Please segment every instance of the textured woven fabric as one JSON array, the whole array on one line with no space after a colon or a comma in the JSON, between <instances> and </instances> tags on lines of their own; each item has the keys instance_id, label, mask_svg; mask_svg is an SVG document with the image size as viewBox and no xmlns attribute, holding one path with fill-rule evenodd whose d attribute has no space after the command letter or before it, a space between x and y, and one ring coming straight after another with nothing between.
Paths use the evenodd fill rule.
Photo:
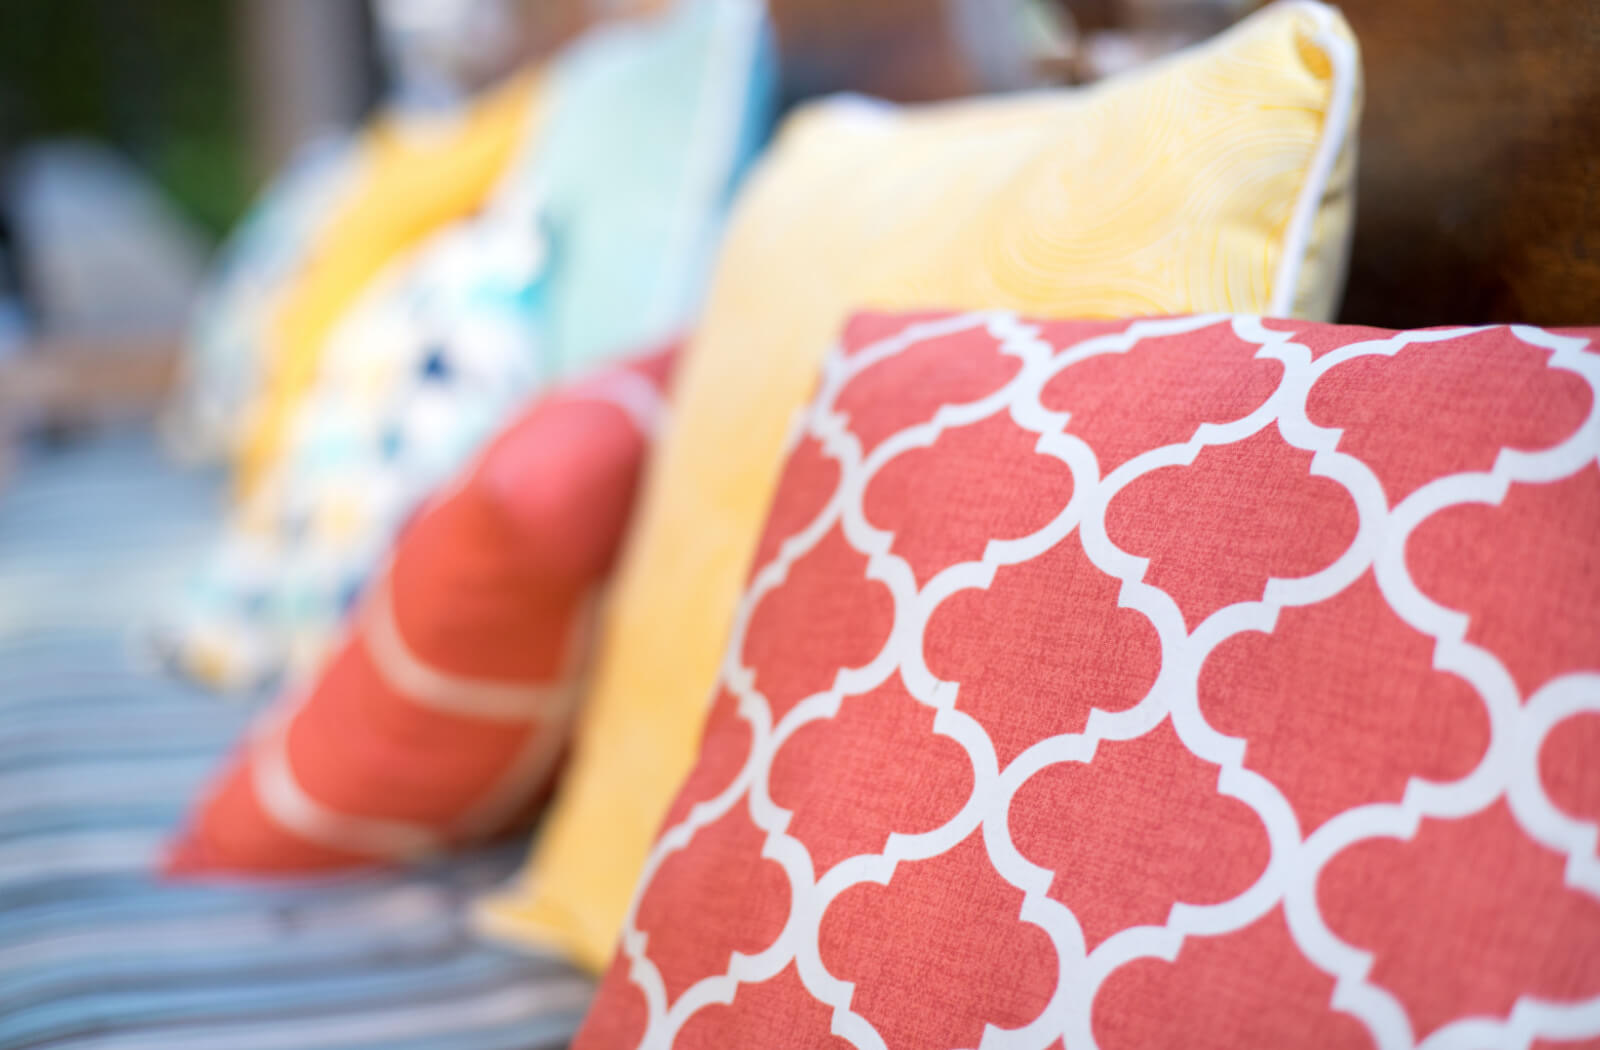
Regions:
<instances>
[{"instance_id":1,"label":"textured woven fabric","mask_svg":"<svg viewBox=\"0 0 1600 1050\"><path fill-rule=\"evenodd\" d=\"M258 721L198 807L171 863L179 871L279 873L322 870L409 859L500 833L519 822L542 794L564 749L578 692L596 594L621 543L648 443L662 415L670 350L619 366L542 398L510 423L463 472L426 505L403 533L336 653L312 682L292 690Z\"/></svg>"},{"instance_id":2,"label":"textured woven fabric","mask_svg":"<svg viewBox=\"0 0 1600 1050\"><path fill-rule=\"evenodd\" d=\"M785 432L813 386L818 361L850 310L860 307L991 306L1109 316L1217 310L1327 315L1336 297L1350 215L1351 127L1360 78L1348 32L1331 8L1293 2L1268 8L1210 43L1132 76L1079 91L1064 90L906 110L843 101L804 110L791 121L737 206L703 321L686 355L678 389L684 409L660 446L603 636L586 723L522 895L505 898L496 925L567 945L589 966L603 967L663 806L691 759L740 586L777 476Z\"/></svg>"},{"instance_id":3,"label":"textured woven fabric","mask_svg":"<svg viewBox=\"0 0 1600 1050\"><path fill-rule=\"evenodd\" d=\"M1438 329L1403 333L1218 316L1124 322L1031 322L996 313L856 322L800 426L733 631L700 755L650 855L616 959L575 1048L606 1048L1147 1048L1592 1047L1600 1036L1600 776L1600 330Z\"/></svg>"},{"instance_id":4,"label":"textured woven fabric","mask_svg":"<svg viewBox=\"0 0 1600 1050\"><path fill-rule=\"evenodd\" d=\"M149 439L123 436L33 459L0 495L0 1047L117 1050L523 1050L564 1046L589 1000L590 982L553 958L512 954L475 942L466 926L467 901L513 863L504 850L475 854L407 874L310 881L276 888L166 883L155 875L163 841L205 775L247 722L249 711L173 683L139 662L126 633L153 592L180 571L185 550L209 532L219 495L215 481L180 476L161 464Z\"/></svg>"}]
</instances>

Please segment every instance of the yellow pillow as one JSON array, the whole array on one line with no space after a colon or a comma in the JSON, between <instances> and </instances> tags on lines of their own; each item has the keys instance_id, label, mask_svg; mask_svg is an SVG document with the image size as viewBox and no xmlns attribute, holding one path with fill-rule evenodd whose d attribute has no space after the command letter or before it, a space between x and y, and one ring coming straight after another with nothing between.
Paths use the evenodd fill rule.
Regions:
<instances>
[{"instance_id":1,"label":"yellow pillow","mask_svg":"<svg viewBox=\"0 0 1600 1050\"><path fill-rule=\"evenodd\" d=\"M657 826L691 762L741 586L774 487L790 422L812 390L816 368L848 312L858 307L993 307L1087 317L1219 310L1329 318L1337 302L1351 220L1354 123L1360 73L1354 41L1339 14L1319 4L1295 1L1267 8L1218 38L1139 73L1093 87L903 110L855 101L815 105L793 119L737 204L701 329L679 374L673 423L658 451L613 594L575 757L527 873L480 910L484 928L525 942L558 946L597 972L608 960Z\"/></svg>"},{"instance_id":2,"label":"yellow pillow","mask_svg":"<svg viewBox=\"0 0 1600 1050\"><path fill-rule=\"evenodd\" d=\"M317 236L302 270L280 296L268 334L263 386L247 411L238 463L238 491L249 492L281 450L285 427L296 403L310 386L329 331L375 275L388 263L445 225L477 211L535 131L544 96L535 73L513 77L462 113L438 118L394 117L379 121L362 137L359 176Z\"/></svg>"}]
</instances>

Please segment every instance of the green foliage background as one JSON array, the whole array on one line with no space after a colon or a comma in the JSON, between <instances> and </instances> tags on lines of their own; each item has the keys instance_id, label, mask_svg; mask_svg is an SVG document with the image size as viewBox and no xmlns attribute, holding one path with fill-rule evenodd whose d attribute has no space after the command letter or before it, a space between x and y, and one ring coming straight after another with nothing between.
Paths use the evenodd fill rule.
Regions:
<instances>
[{"instance_id":1,"label":"green foliage background","mask_svg":"<svg viewBox=\"0 0 1600 1050\"><path fill-rule=\"evenodd\" d=\"M226 230L244 209L250 188L243 128L241 91L231 29L232 5L223 0L0 0L0 160L6 152L41 136L88 136L111 142L149 172L184 212L214 235Z\"/></svg>"}]
</instances>

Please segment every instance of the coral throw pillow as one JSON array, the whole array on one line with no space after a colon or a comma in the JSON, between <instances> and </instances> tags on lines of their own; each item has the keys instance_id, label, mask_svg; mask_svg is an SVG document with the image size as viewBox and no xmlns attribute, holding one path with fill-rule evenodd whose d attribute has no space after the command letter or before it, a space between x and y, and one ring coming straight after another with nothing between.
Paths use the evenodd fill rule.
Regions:
<instances>
[{"instance_id":1,"label":"coral throw pillow","mask_svg":"<svg viewBox=\"0 0 1600 1050\"><path fill-rule=\"evenodd\" d=\"M1452 329L1400 332L1216 316L1094 324L1031 322L997 314L856 319L795 439L736 621L699 757L652 850L616 956L577 1048L1023 1048L1593 1048L1600 1035L1600 352L1600 330Z\"/></svg>"},{"instance_id":2,"label":"coral throw pillow","mask_svg":"<svg viewBox=\"0 0 1600 1050\"><path fill-rule=\"evenodd\" d=\"M682 367L675 423L663 439L615 589L611 622L599 646L593 699L537 853L520 887L489 909L492 926L528 942L560 944L597 971L605 965L666 800L689 767L741 587L781 465L785 432L811 393L819 359L853 308L1003 308L1108 318L1215 311L1327 318L1336 300L1349 224L1353 119L1361 80L1354 45L1338 13L1317 3L1282 3L1266 8L1214 40L1139 72L1093 86L905 109L843 100L812 105L791 118L736 204L704 317Z\"/></svg>"},{"instance_id":3,"label":"coral throw pillow","mask_svg":"<svg viewBox=\"0 0 1600 1050\"><path fill-rule=\"evenodd\" d=\"M359 607L347 638L317 678L264 715L223 772L171 855L174 872L275 873L315 871L413 858L514 827L546 788L566 741L595 595L619 547L650 436L658 424L671 349L607 371L537 402L495 438L468 469L422 509L397 543L388 566Z\"/></svg>"}]
</instances>

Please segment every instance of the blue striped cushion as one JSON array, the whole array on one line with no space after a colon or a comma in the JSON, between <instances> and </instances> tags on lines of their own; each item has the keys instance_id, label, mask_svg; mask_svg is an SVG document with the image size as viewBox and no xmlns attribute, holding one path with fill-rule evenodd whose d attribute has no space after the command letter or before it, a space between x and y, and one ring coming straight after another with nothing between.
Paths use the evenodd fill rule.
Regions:
<instances>
[{"instance_id":1,"label":"blue striped cushion","mask_svg":"<svg viewBox=\"0 0 1600 1050\"><path fill-rule=\"evenodd\" d=\"M165 884L152 873L167 835L251 713L165 678L142 657L130 630L208 532L219 495L213 482L164 467L147 435L124 433L34 458L0 498L0 1048L42 1047L171 1050L425 1050L491 1050L564 1046L591 997L590 982L556 959L515 953L475 941L465 915L471 897L510 872L520 849L480 852L409 873L381 873L284 886Z\"/></svg>"}]
</instances>

